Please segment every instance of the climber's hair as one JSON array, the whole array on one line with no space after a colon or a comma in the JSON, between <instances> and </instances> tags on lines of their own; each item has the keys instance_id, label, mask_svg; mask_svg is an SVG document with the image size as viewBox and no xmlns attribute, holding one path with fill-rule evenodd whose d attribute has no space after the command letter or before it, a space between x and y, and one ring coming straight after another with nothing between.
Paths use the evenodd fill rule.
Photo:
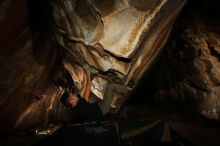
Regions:
<instances>
[{"instance_id":1,"label":"climber's hair","mask_svg":"<svg viewBox=\"0 0 220 146\"><path fill-rule=\"evenodd\" d=\"M69 100L70 96L69 98L69 93L76 93L77 95L78 91L78 90L74 83L74 81L72 79L71 75L68 70L65 69L64 72L64 78L62 79L60 79L60 86L64 89L64 93L63 94L60 98L60 100L64 106L69 107L70 105Z\"/></svg>"}]
</instances>

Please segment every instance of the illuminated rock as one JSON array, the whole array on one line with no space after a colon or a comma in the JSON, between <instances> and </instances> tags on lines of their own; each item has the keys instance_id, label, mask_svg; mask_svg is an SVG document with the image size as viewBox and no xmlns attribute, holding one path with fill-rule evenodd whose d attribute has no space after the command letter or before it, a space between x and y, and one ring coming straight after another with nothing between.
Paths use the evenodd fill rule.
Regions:
<instances>
[{"instance_id":1,"label":"illuminated rock","mask_svg":"<svg viewBox=\"0 0 220 146\"><path fill-rule=\"evenodd\" d=\"M61 122L69 118L66 114L68 112L58 100L64 91L54 84L60 70L57 66L61 66L63 61L64 67L69 71L83 96L88 79L85 75L85 69L89 69L93 80L92 93L101 98L104 94L104 90L98 93L94 85L99 85L102 89L106 88L104 82L98 83L96 79L100 77L110 83L115 83L134 88L139 85L142 78L147 73L158 56L167 40L176 17L185 4L186 0L108 0L104 1L98 0L67 0L61 1L57 0L48 5L45 1L29 1L23 0L18 2L14 0L5 0L0 3L1 12L0 17L1 42L0 75L1 82L0 85L0 103L1 131L27 128L52 122ZM65 51L65 55L64 60L59 60L59 51Z\"/></svg>"}]
</instances>

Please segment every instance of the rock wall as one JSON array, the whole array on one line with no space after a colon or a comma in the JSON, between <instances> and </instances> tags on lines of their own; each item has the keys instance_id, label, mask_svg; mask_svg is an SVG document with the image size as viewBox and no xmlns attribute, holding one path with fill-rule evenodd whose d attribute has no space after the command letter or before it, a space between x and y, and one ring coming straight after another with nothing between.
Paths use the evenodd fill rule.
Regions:
<instances>
[{"instance_id":1,"label":"rock wall","mask_svg":"<svg viewBox=\"0 0 220 146\"><path fill-rule=\"evenodd\" d=\"M154 100L161 105L165 105L169 106L171 105L182 108L190 113L196 113L208 118L219 120L220 108L220 99L219 101L220 93L220 60L219 43L220 32L218 27L220 23L216 17L211 15L212 13L203 13L194 7L192 8L188 6L178 19L178 28L175 33L165 47L165 50L158 61L155 65L145 84L146 88L151 94Z\"/></svg>"},{"instance_id":2,"label":"rock wall","mask_svg":"<svg viewBox=\"0 0 220 146\"><path fill-rule=\"evenodd\" d=\"M211 27L204 21L192 16L187 27L180 32L178 38L174 39L164 48L174 24L176 18L186 2L186 0L149 0L145 1L141 0L111 0L107 1L95 0L67 0L63 1L55 0L51 1L35 0L24 0L17 2L14 0L5 0L0 3L0 26L1 36L0 81L0 126L1 132L17 129L25 129L52 122L56 123L72 120L68 115L69 111L60 104L59 97L63 94L63 90L57 86L54 81L59 77L62 72L59 66L64 67L70 72L75 83L83 95L88 78L85 74L85 69L90 69L92 80L92 95L98 97L103 98L104 92L109 91L106 84L117 83L135 89L142 81L156 61L161 53L165 50L161 58L164 59L160 65L156 64L160 69L155 72L156 78L154 75L156 88L161 90L155 94L155 98L175 99L186 98L197 103L198 110L204 114L218 112L217 100L219 95L219 48L218 39L219 35L216 29ZM64 60L59 60L60 52L64 52L65 56Z\"/></svg>"},{"instance_id":3,"label":"rock wall","mask_svg":"<svg viewBox=\"0 0 220 146\"><path fill-rule=\"evenodd\" d=\"M35 15L28 16L28 2L25 0L20 1L10 0L0 1L0 33L1 31L0 40L0 82L0 129L0 133L9 132L11 130L25 128L34 126L48 122L52 118L62 109L58 108L60 102L55 102L58 98L61 91L57 88L48 86L53 77L51 72L56 60L57 52L57 47L51 43L48 34L43 27L34 25L35 31L31 31L30 22L28 18ZM55 116L55 122L60 116ZM40 26L39 20L35 20Z\"/></svg>"},{"instance_id":4,"label":"rock wall","mask_svg":"<svg viewBox=\"0 0 220 146\"><path fill-rule=\"evenodd\" d=\"M90 0L82 1L78 0L74 1L70 0L64 1L52 1L53 12L53 16L55 20L55 24L53 26L53 31L57 41L64 50L67 55L66 59L82 68L86 68L90 70L92 75L92 79L94 84L92 92L98 97L103 98L104 92L108 92L108 87L103 90L107 84L117 83L134 89L142 79L146 72L148 72L157 57L160 53L169 36L171 30L176 17L184 5L186 1L162 0L152 1L114 0L104 2L100 0ZM75 83L85 84L83 80L85 79L78 80L72 71L72 77ZM68 66L67 70L76 70ZM99 83L99 87L94 85ZM95 79L99 77L99 81Z\"/></svg>"}]
</instances>

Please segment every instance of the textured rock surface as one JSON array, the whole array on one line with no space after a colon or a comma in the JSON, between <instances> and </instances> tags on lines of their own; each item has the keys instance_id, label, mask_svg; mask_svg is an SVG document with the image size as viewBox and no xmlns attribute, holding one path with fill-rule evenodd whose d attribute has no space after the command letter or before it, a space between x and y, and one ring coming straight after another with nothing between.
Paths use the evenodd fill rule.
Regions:
<instances>
[{"instance_id":1,"label":"textured rock surface","mask_svg":"<svg viewBox=\"0 0 220 146\"><path fill-rule=\"evenodd\" d=\"M177 1L173 0L159 0L155 1L151 0L144 1L140 0L112 0L108 1L94 0L79 1L79 0L51 1L52 12L47 2L34 0L30 1L23 0L18 2L14 0L5 0L0 3L0 10L1 50L0 67L1 71L0 76L0 115L1 119L0 123L1 133L5 130L14 129L29 128L41 124L46 124L50 122L60 122L70 118L64 114L68 112L60 103L59 98L64 91L55 85L54 81L59 74L54 66L57 54L57 47L52 44L51 29L59 45L61 50L65 50L66 56L64 60L64 66L71 74L74 81L83 96L88 79L85 73L85 68L90 69L93 82L92 88L95 95L101 98L107 90L106 85L101 82L105 80L109 83L116 83L128 86L138 85L140 80L149 69L159 54L169 35L173 22L186 1L182 0ZM55 25L50 25L53 19L55 20Z\"/></svg>"},{"instance_id":2,"label":"textured rock surface","mask_svg":"<svg viewBox=\"0 0 220 146\"><path fill-rule=\"evenodd\" d=\"M132 87L140 84L144 75L149 71L161 52L164 51L159 60L155 65L147 81L150 88L143 88L144 96L148 97L153 94L155 101L161 105L166 104L171 107L182 105L180 108L187 109L187 114L191 114L195 111L208 118L219 120L220 108L220 38L219 21L208 19L194 13L190 12L187 19L179 18L183 20L178 22L180 28L163 49L163 47L167 40L173 25L175 18L185 3L185 0L108 0L104 1L98 0L89 0L85 1L73 0L69 0L61 1L57 0L52 3L53 16L49 20L55 18L55 23L51 26L60 50L65 50L66 55L63 61L65 68L70 72L75 83L83 96L88 79L85 73L85 69L90 69L92 80L92 93L102 99L107 89L107 83L117 83ZM45 125L49 123L58 123L72 120L69 116L69 110L63 107L60 103L59 98L62 94L63 90L54 84L54 80L62 76L61 68L55 68L60 65L61 60L57 60L57 47L51 43L51 35L41 26L36 28L28 23L27 1L4 0L0 2L0 82L0 135L6 131L10 132L16 129L23 129L35 127L38 125ZM213 129L195 128L197 123L191 126L187 126L188 118L181 118L175 118L174 124L183 123L179 125L180 130L193 141L206 145L211 141L215 144L217 130L213 133ZM29 21L33 21L36 26L42 25L41 20L34 16L38 13L42 14L37 17L44 17L42 12L44 8L39 7L35 10L29 9L29 13L34 10L34 15L29 16ZM146 111L135 107L133 111L137 112L140 117L149 116ZM40 0L32 0L33 5ZM170 113L165 113L164 118L168 117ZM131 117L135 114L128 113ZM206 13L212 9L206 9ZM206 7L210 6L208 1ZM143 116L139 111L144 112ZM136 95L135 100L139 100ZM154 117L156 112L152 112ZM202 139L208 143L203 143ZM194 138L196 132L197 138ZM42 4L46 4L41 0ZM150 90L154 88L154 92Z\"/></svg>"},{"instance_id":3,"label":"textured rock surface","mask_svg":"<svg viewBox=\"0 0 220 146\"><path fill-rule=\"evenodd\" d=\"M166 103L169 107L171 103L175 106L183 105L181 108L185 109L192 113L196 112L208 118L219 120L220 108L220 101L219 97L220 87L220 67L219 56L220 58L219 49L219 41L220 37L219 32L219 22L214 19L214 21L208 17L208 19L201 15L199 15L194 12L190 11L191 13L189 18L181 17L179 23L182 27L169 43L165 46L166 50L158 62L155 66L149 78L148 82L152 83L153 87L150 89L154 89L153 95L157 102L162 104Z\"/></svg>"},{"instance_id":4,"label":"textured rock surface","mask_svg":"<svg viewBox=\"0 0 220 146\"><path fill-rule=\"evenodd\" d=\"M57 53L56 48L51 44L48 36L44 33L35 35L31 32L28 21L27 5L27 1L23 0L18 2L13 0L0 1L0 9L2 12L0 18L0 33L1 31L0 40L0 82L0 130L1 135L5 130L9 133L11 129L25 128L48 122L52 117L58 117L55 121L60 118L56 114L63 110L57 107L60 103L56 101L59 96L60 91L54 87L47 87L48 81L49 83L48 77L52 78L51 74L51 70L54 65ZM41 96L42 92L45 92L46 96Z\"/></svg>"},{"instance_id":5,"label":"textured rock surface","mask_svg":"<svg viewBox=\"0 0 220 146\"><path fill-rule=\"evenodd\" d=\"M186 1L184 0L179 1L169 0L160 0L154 1L150 0L146 1L120 0L113 0L104 2L100 0L75 1L68 0L64 1L57 1L52 3L53 9L53 13L56 23L53 30L57 40L62 47L66 49L66 53L69 54L68 58L80 66L89 66L90 70L93 70L93 76L102 76L102 78L107 78L109 83L117 83L129 86L130 83L138 85L144 74L148 71L152 64L160 53L162 48L167 40L174 21Z\"/></svg>"}]
</instances>

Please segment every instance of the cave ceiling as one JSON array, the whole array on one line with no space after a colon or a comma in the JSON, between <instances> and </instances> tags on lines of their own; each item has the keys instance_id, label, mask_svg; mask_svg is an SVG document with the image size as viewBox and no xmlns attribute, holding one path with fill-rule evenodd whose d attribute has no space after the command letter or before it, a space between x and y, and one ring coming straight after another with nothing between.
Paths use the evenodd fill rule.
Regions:
<instances>
[{"instance_id":1,"label":"cave ceiling","mask_svg":"<svg viewBox=\"0 0 220 146\"><path fill-rule=\"evenodd\" d=\"M109 76L115 75L115 79L107 82L118 82L127 86L130 84L138 84L142 77L147 72L154 61L157 57L169 36L174 21L186 1L158 0L137 1L117 0L105 1L105 2L97 0L91 1L68 1L52 3L53 9L53 15L55 20L54 33L60 46L65 49L69 56L68 59L80 66L89 66L94 69L94 75L97 74L105 76L99 78L110 78L107 73L113 73Z\"/></svg>"}]
</instances>

